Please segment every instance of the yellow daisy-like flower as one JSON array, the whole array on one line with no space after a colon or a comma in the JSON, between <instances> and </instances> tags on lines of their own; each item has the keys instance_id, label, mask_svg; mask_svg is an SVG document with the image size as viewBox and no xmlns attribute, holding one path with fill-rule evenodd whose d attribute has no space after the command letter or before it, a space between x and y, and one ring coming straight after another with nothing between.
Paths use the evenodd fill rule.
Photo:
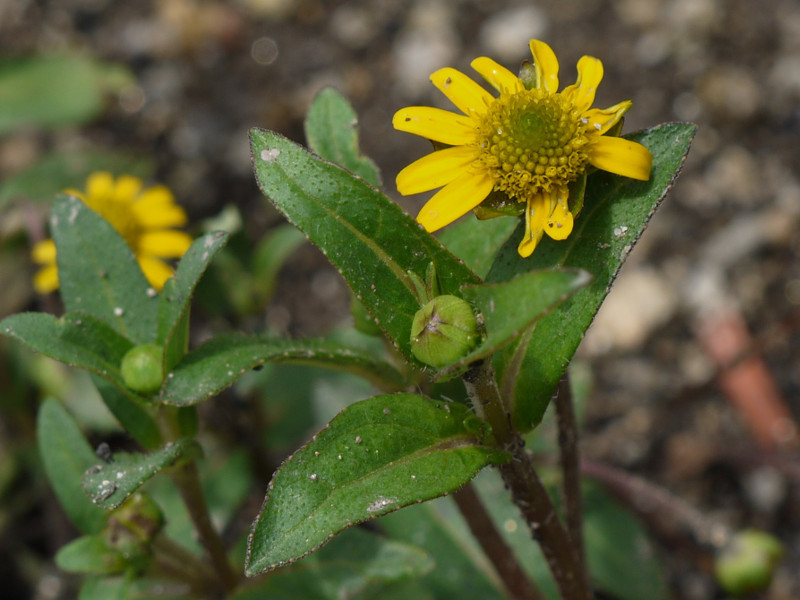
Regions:
<instances>
[{"instance_id":1,"label":"yellow daisy-like flower","mask_svg":"<svg viewBox=\"0 0 800 600\"><path fill-rule=\"evenodd\" d=\"M480 205L493 191L524 204L525 233L518 249L520 256L527 257L532 253L544 233L557 240L565 239L572 232L575 207L569 205L569 184L579 179L590 166L639 180L649 179L652 162L651 152L638 143L606 134L617 124L632 105L628 100L606 109L590 108L603 75L602 61L589 56L582 57L577 64L578 81L559 92L558 61L550 46L538 40L530 40L533 63L528 76L518 77L491 59L481 56L470 64L500 95L495 97L466 75L452 68L442 68L431 75L432 82L464 114L459 114L431 107L407 107L394 114L393 125L396 129L424 137L447 147L437 150L406 167L397 176L397 190L405 195L441 188L423 207L417 218L427 231L435 231Z\"/></svg>"},{"instance_id":2,"label":"yellow daisy-like flower","mask_svg":"<svg viewBox=\"0 0 800 600\"><path fill-rule=\"evenodd\" d=\"M175 203L174 197L167 187L160 185L144 189L141 179L126 175L116 178L106 172L94 172L87 178L85 193L71 189L65 191L78 197L88 206L107 220L122 236L132 249L147 280L156 290L160 290L174 271L163 259L180 258L192 244L192 238L184 232L172 228L185 225L187 218L183 209ZM41 293L50 293L59 287L55 243L51 238L36 243L32 250L32 259L43 267L34 275L34 288Z\"/></svg>"}]
</instances>

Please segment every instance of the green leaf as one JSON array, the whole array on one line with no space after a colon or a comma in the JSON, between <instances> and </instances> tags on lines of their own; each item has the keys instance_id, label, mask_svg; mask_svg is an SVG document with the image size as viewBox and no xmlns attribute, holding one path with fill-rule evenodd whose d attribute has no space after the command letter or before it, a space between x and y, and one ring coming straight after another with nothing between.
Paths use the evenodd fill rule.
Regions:
<instances>
[{"instance_id":1,"label":"green leaf","mask_svg":"<svg viewBox=\"0 0 800 600\"><path fill-rule=\"evenodd\" d=\"M83 492L81 486L81 478L86 469L97 462L97 456L87 442L74 419L58 401L51 399L46 399L40 408L37 420L37 445L46 472L60 503L74 525L84 533L97 533L103 528L107 517L106 512L94 505Z\"/></svg>"},{"instance_id":2,"label":"green leaf","mask_svg":"<svg viewBox=\"0 0 800 600\"><path fill-rule=\"evenodd\" d=\"M51 229L56 245L61 296L68 311L85 311L110 324L119 332L137 345L155 342L157 326L156 294L148 284L131 249L110 223L75 197L60 195L52 208Z\"/></svg>"},{"instance_id":3,"label":"green leaf","mask_svg":"<svg viewBox=\"0 0 800 600\"><path fill-rule=\"evenodd\" d=\"M127 600L130 584L126 575L115 577L86 577L82 583L79 595L77 600Z\"/></svg>"},{"instance_id":4,"label":"green leaf","mask_svg":"<svg viewBox=\"0 0 800 600\"><path fill-rule=\"evenodd\" d=\"M520 337L518 342L507 347L495 363L507 406L511 406L515 426L521 431L528 431L539 423L551 396L625 259L674 181L684 161L695 130L694 124L670 123L628 137L648 147L653 155L653 166L650 181L641 182L603 172L596 172L588 178L584 208L570 237L559 243L545 237L529 259L519 257L517 247L521 234L521 226L505 245L487 276L487 281L506 281L518 274L532 270L552 268L581 268L593 275L592 283L537 323L534 330Z\"/></svg>"},{"instance_id":5,"label":"green leaf","mask_svg":"<svg viewBox=\"0 0 800 600\"><path fill-rule=\"evenodd\" d=\"M211 261L227 242L229 235L223 231L208 233L194 241L180 261L173 276L168 279L159 295L157 343L164 346L164 372L169 372L188 350L189 321L190 305L195 287Z\"/></svg>"},{"instance_id":6,"label":"green leaf","mask_svg":"<svg viewBox=\"0 0 800 600\"><path fill-rule=\"evenodd\" d=\"M480 220L471 215L442 231L438 238L448 250L463 260L471 270L481 277L485 277L503 245L515 229L519 219L506 217Z\"/></svg>"},{"instance_id":7,"label":"green leaf","mask_svg":"<svg viewBox=\"0 0 800 600\"><path fill-rule=\"evenodd\" d=\"M161 444L161 436L158 426L143 402L143 400L128 390L123 390L105 378L92 374L92 380L106 406L120 424L139 444L148 449L154 449Z\"/></svg>"},{"instance_id":8,"label":"green leaf","mask_svg":"<svg viewBox=\"0 0 800 600\"><path fill-rule=\"evenodd\" d=\"M325 253L328 259L340 272L381 328L409 360L413 360L410 348L410 334L413 317L421 305L410 271L422 279L433 262L442 294L457 294L460 285L479 282L478 278L460 261L446 250L395 204L372 187L338 167L315 157L299 146L272 132L252 129L251 140L256 176L262 191L277 207Z\"/></svg>"},{"instance_id":9,"label":"green leaf","mask_svg":"<svg viewBox=\"0 0 800 600\"><path fill-rule=\"evenodd\" d=\"M150 177L153 172L152 160L107 149L86 148L52 153L39 159L29 168L4 180L0 186L0 210L10 199L21 198L32 200L50 202L58 193L67 188L83 188L87 178L92 172L107 171L116 175L127 174L144 179Z\"/></svg>"},{"instance_id":10,"label":"green leaf","mask_svg":"<svg viewBox=\"0 0 800 600\"><path fill-rule=\"evenodd\" d=\"M655 600L666 600L671 597L653 547L641 523L629 512L624 509L596 484L584 485L584 504L586 508L584 532L591 575L598 588L621 600L639 600L643 598Z\"/></svg>"},{"instance_id":11,"label":"green leaf","mask_svg":"<svg viewBox=\"0 0 800 600\"><path fill-rule=\"evenodd\" d=\"M101 63L87 57L64 55L18 58L0 62L0 135L25 127L40 127L51 128L59 126L85 123L98 115L102 110L107 92L119 90L133 82L133 77L124 67Z\"/></svg>"},{"instance_id":12,"label":"green leaf","mask_svg":"<svg viewBox=\"0 0 800 600\"><path fill-rule=\"evenodd\" d=\"M268 361L320 366L358 374L380 386L388 385L396 389L404 386L404 379L393 366L376 358L373 354L358 349L345 347L335 342L316 339L276 339L260 336L249 336L238 333L220 335L190 351L167 377L161 391L162 402L182 406L199 403L213 396L231 385L247 371Z\"/></svg>"},{"instance_id":13,"label":"green leaf","mask_svg":"<svg viewBox=\"0 0 800 600\"><path fill-rule=\"evenodd\" d=\"M362 155L358 146L357 116L348 102L339 92L332 88L325 88L319 92L313 101L305 121L305 134L309 148L321 157L334 163L352 172L376 187L380 186L380 176L377 167L371 159Z\"/></svg>"},{"instance_id":14,"label":"green leaf","mask_svg":"<svg viewBox=\"0 0 800 600\"><path fill-rule=\"evenodd\" d=\"M5 335L16 338L38 352L72 366L83 368L113 381L121 389L125 389L119 369L122 358L132 346L131 342L121 335L109 325L87 313L79 312L70 312L59 318L46 313L22 313L10 316L0 322L0 332Z\"/></svg>"},{"instance_id":15,"label":"green leaf","mask_svg":"<svg viewBox=\"0 0 800 600\"><path fill-rule=\"evenodd\" d=\"M376 524L394 539L406 541L422 547L431 555L437 567L421 579L420 583L437 600L507 600L506 596L499 591L493 579L493 568L483 557L452 499L442 498L411 507L383 516Z\"/></svg>"},{"instance_id":16,"label":"green leaf","mask_svg":"<svg viewBox=\"0 0 800 600\"><path fill-rule=\"evenodd\" d=\"M354 528L343 533L318 552L278 572L259 586L235 595L233 600L258 600L266 597L272 600L338 600L342 598L354 598L375 589L376 585L425 574L434 567L434 563L425 551L410 544L384 538L364 530Z\"/></svg>"},{"instance_id":17,"label":"green leaf","mask_svg":"<svg viewBox=\"0 0 800 600\"><path fill-rule=\"evenodd\" d=\"M298 559L323 545L331 536L352 525L381 515L405 506L449 493L468 481L483 467L502 458L498 450L480 445L465 423L472 416L467 408L458 404L445 404L412 394L378 396L353 404L344 410L307 444L283 464L271 480L264 506L251 531L245 573L252 575Z\"/></svg>"},{"instance_id":18,"label":"green leaf","mask_svg":"<svg viewBox=\"0 0 800 600\"><path fill-rule=\"evenodd\" d=\"M561 270L563 271L536 271L523 274L505 282L494 284L484 284L476 286L465 286L462 290L463 297L474 304L484 319L486 334L477 348L462 358L456 363L441 370L439 376L451 375L457 372L465 370L468 365L495 352L510 341L522 334L524 330L590 282L591 278L585 271Z\"/></svg>"},{"instance_id":19,"label":"green leaf","mask_svg":"<svg viewBox=\"0 0 800 600\"><path fill-rule=\"evenodd\" d=\"M306 237L292 225L282 224L271 229L258 243L253 253L252 260L252 267L253 287L260 300L262 305L266 305L272 297L278 278L279 272L291 254L306 242Z\"/></svg>"},{"instance_id":20,"label":"green leaf","mask_svg":"<svg viewBox=\"0 0 800 600\"><path fill-rule=\"evenodd\" d=\"M199 456L202 452L199 445L193 440L186 438L167 444L159 450L148 454L134 453L114 453L112 461L102 464L94 464L84 472L82 480L83 492L96 504L107 509L115 509L144 483L166 467L171 466L179 460L186 461Z\"/></svg>"},{"instance_id":21,"label":"green leaf","mask_svg":"<svg viewBox=\"0 0 800 600\"><path fill-rule=\"evenodd\" d=\"M125 569L126 563L124 556L117 550L109 546L102 535L87 535L76 539L61 548L55 556L55 561L58 567L66 572L92 574L109 574L120 573Z\"/></svg>"}]
</instances>

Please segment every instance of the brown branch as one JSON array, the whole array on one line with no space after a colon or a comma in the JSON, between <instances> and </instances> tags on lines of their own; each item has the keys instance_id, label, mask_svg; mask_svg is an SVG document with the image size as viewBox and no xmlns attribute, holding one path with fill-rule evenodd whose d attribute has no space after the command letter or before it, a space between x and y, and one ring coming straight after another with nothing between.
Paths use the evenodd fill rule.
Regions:
<instances>
[{"instance_id":1,"label":"brown branch","mask_svg":"<svg viewBox=\"0 0 800 600\"><path fill-rule=\"evenodd\" d=\"M583 537L583 511L580 484L580 462L578 446L578 431L570 385L566 374L559 384L554 402L556 411L558 432L558 440L560 451L560 462L563 478L563 489L564 507L567 529L581 565L582 573L587 574L584 542Z\"/></svg>"},{"instance_id":2,"label":"brown branch","mask_svg":"<svg viewBox=\"0 0 800 600\"><path fill-rule=\"evenodd\" d=\"M519 509L531 532L534 539L538 541L563 598L571 600L590 600L593 594L582 571L580 560L545 488L534 469L530 455L525 450L523 441L512 427L507 414L503 406L490 361L484 361L475 366L463 376L465 387L477 412L490 423L497 444L511 455L511 460L498 467L503 478L511 493L512 499Z\"/></svg>"},{"instance_id":3,"label":"brown branch","mask_svg":"<svg viewBox=\"0 0 800 600\"><path fill-rule=\"evenodd\" d=\"M542 600L546 598L529 578L517 560L513 551L506 543L498 531L471 483L469 483L452 495L474 536L481 546L502 580L510 596L516 600Z\"/></svg>"}]
</instances>

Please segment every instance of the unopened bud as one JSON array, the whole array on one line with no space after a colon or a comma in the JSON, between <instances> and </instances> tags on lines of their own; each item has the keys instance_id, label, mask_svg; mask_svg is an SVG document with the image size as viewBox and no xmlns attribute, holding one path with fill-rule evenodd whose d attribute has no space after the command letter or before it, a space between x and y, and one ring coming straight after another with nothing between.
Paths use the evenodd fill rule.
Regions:
<instances>
[{"instance_id":1,"label":"unopened bud","mask_svg":"<svg viewBox=\"0 0 800 600\"><path fill-rule=\"evenodd\" d=\"M746 530L736 534L728 545L720 553L715 562L715 575L720 585L726 592L735 596L741 596L763 591L768 587L783 553L783 546L775 537L765 532L756 530Z\"/></svg>"},{"instance_id":2,"label":"unopened bud","mask_svg":"<svg viewBox=\"0 0 800 600\"><path fill-rule=\"evenodd\" d=\"M413 320L411 332L411 347L413 355L423 363L438 368L454 363L475 347L480 339L476 317L469 303L462 299L452 295L444 295L436 297L423 306L416 314Z\"/></svg>"},{"instance_id":3,"label":"unopened bud","mask_svg":"<svg viewBox=\"0 0 800 600\"><path fill-rule=\"evenodd\" d=\"M126 353L122 360L121 367L122 378L126 386L134 391L145 394L150 394L158 390L162 383L164 375L163 368L163 350L160 346L153 344L144 344L133 348Z\"/></svg>"}]
</instances>

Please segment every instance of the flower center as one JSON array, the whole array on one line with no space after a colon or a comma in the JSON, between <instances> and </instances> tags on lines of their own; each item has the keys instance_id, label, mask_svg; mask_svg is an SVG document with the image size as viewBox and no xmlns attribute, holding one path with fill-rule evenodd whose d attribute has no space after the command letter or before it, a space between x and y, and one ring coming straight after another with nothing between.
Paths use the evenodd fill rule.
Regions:
<instances>
[{"instance_id":1,"label":"flower center","mask_svg":"<svg viewBox=\"0 0 800 600\"><path fill-rule=\"evenodd\" d=\"M510 95L502 95L490 105L480 124L478 142L483 150L481 159L492 173L496 181L494 189L505 193L518 201L525 201L533 194L564 186L576 179L586 168L588 160L586 128L574 106L560 94L549 95L542 90L532 89Z\"/></svg>"}]
</instances>

